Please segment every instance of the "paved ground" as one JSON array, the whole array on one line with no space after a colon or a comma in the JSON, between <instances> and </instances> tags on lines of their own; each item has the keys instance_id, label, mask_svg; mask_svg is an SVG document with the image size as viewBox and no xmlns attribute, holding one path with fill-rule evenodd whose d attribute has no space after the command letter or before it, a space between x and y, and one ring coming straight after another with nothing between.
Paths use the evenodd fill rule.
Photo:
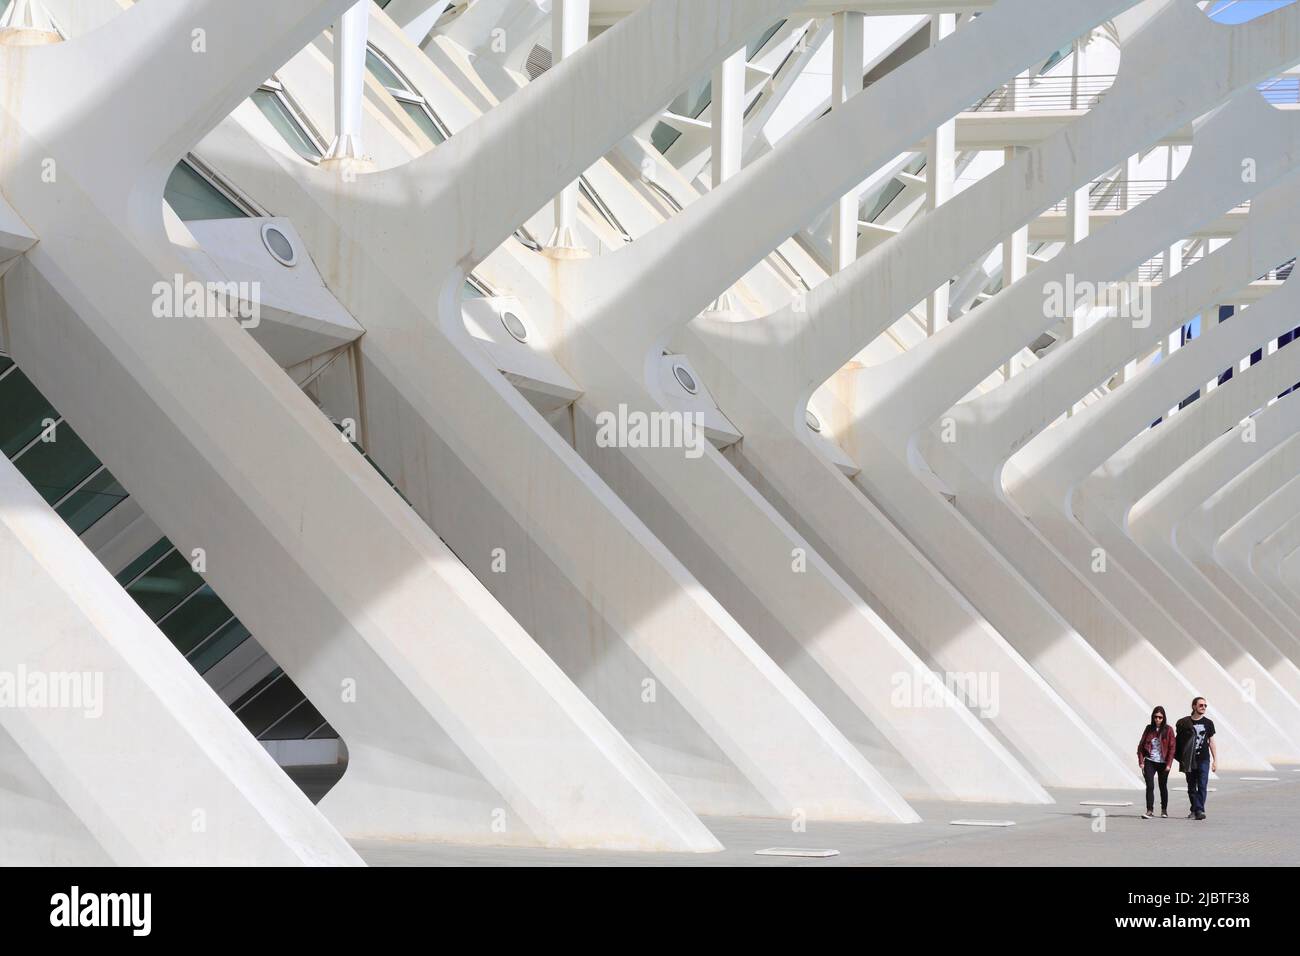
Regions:
<instances>
[{"instance_id":1,"label":"paved ground","mask_svg":"<svg viewBox=\"0 0 1300 956\"><path fill-rule=\"evenodd\" d=\"M1170 776L1170 819L1141 820L1144 798L1142 792L1052 790L1057 804L1031 807L912 801L924 822L912 825L810 823L806 833L793 833L788 821L771 819L705 818L706 823L727 849L714 854L662 854L463 847L439 844L360 841L353 844L368 864L392 866L647 865L806 866L883 865L946 866L1173 866L1195 860L1198 865L1295 865L1300 862L1300 768L1283 767L1274 772L1277 782L1242 781L1237 773L1212 780L1205 822L1187 820L1187 798L1181 775ZM759 857L754 851L776 846L838 849L841 855L828 859ZM1016 826L996 829L952 826L950 819L1014 819ZM1106 807L1104 820L1093 816L1093 807L1079 805L1083 800L1132 801L1131 807Z\"/></svg>"}]
</instances>

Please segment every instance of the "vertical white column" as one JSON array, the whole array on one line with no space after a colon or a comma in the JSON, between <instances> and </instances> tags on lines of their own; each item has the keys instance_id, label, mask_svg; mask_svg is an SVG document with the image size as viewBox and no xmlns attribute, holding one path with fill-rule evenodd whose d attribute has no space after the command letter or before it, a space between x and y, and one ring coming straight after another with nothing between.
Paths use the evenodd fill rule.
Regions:
<instances>
[{"instance_id":1,"label":"vertical white column","mask_svg":"<svg viewBox=\"0 0 1300 956\"><path fill-rule=\"evenodd\" d=\"M926 172L928 208L932 211L952 197L955 174L955 121L950 120L939 127L927 143L927 167ZM949 296L949 285L947 280L927 297L926 311L927 331L931 336L948 324ZM949 13L931 15L931 47L955 31L957 15Z\"/></svg>"},{"instance_id":2,"label":"vertical white column","mask_svg":"<svg viewBox=\"0 0 1300 956\"><path fill-rule=\"evenodd\" d=\"M1165 281L1171 279L1181 271L1183 263L1183 242L1180 240L1169 247L1165 254ZM1174 166L1178 148L1170 145L1167 149L1167 181L1172 182L1174 178ZM1176 350L1177 346L1171 346L1170 351Z\"/></svg>"},{"instance_id":3,"label":"vertical white column","mask_svg":"<svg viewBox=\"0 0 1300 956\"><path fill-rule=\"evenodd\" d=\"M1120 196L1118 205L1121 212L1126 212L1140 201L1135 181L1139 178L1141 154L1133 154L1126 159L1121 176ZM1120 383L1130 382L1137 374L1138 358L1136 357L1124 365L1120 372ZM1131 294L1136 291L1136 283L1140 281L1140 270L1132 273L1128 276Z\"/></svg>"},{"instance_id":4,"label":"vertical white column","mask_svg":"<svg viewBox=\"0 0 1300 956\"><path fill-rule=\"evenodd\" d=\"M1080 243L1090 235L1090 197L1092 186L1090 182L1071 192L1067 198L1067 243L1072 246Z\"/></svg>"},{"instance_id":5,"label":"vertical white column","mask_svg":"<svg viewBox=\"0 0 1300 956\"><path fill-rule=\"evenodd\" d=\"M711 129L712 161L712 184L715 188L739 172L741 167L746 51L742 49L729 56L714 69L712 78Z\"/></svg>"},{"instance_id":6,"label":"vertical white column","mask_svg":"<svg viewBox=\"0 0 1300 956\"><path fill-rule=\"evenodd\" d=\"M1090 228L1090 200L1091 182L1067 195L1067 245L1076 245L1088 237ZM1071 108L1079 109L1083 101L1080 91L1080 79L1086 75L1086 49L1089 38L1082 40L1076 40L1073 46L1071 97ZM1087 314L1074 311L1065 331L1065 338L1073 338L1083 330L1088 319ZM1067 414L1071 415L1079 408L1076 403Z\"/></svg>"},{"instance_id":7,"label":"vertical white column","mask_svg":"<svg viewBox=\"0 0 1300 956\"><path fill-rule=\"evenodd\" d=\"M1004 290L1024 278L1027 272L1028 248L1028 227L1024 226L1012 233L1002 244L1002 269ZM1004 365L1004 378L1008 379L1021 371L1021 358L1019 352L1009 358ZM1004 151L1004 162L1010 164L1016 152L1016 147L1007 147Z\"/></svg>"},{"instance_id":8,"label":"vertical white column","mask_svg":"<svg viewBox=\"0 0 1300 956\"><path fill-rule=\"evenodd\" d=\"M1004 290L1024 278L1027 272L1028 225L1012 233L1002 244L1002 269ZM1005 102L1007 110L1013 112L1018 109L1019 92L1028 80L1028 73L1021 73L1010 82ZM1020 351L1006 360L1003 369L1004 379L1009 379L1022 370ZM1015 146L1004 148L1003 164L1008 165L1012 163L1018 150Z\"/></svg>"},{"instance_id":9,"label":"vertical white column","mask_svg":"<svg viewBox=\"0 0 1300 956\"><path fill-rule=\"evenodd\" d=\"M371 3L367 0L360 0L341 15L334 27L334 79L335 135L323 163L349 163L365 160L362 144L362 124L368 21Z\"/></svg>"},{"instance_id":10,"label":"vertical white column","mask_svg":"<svg viewBox=\"0 0 1300 956\"><path fill-rule=\"evenodd\" d=\"M552 0L552 63L557 64L586 44L588 36L590 0ZM583 245L576 228L577 214L578 184L576 180L564 188L554 200L555 229L543 250L549 257L562 259L584 258L590 255Z\"/></svg>"},{"instance_id":11,"label":"vertical white column","mask_svg":"<svg viewBox=\"0 0 1300 956\"><path fill-rule=\"evenodd\" d=\"M1090 198L1091 184L1089 183L1072 192L1067 198L1067 244L1071 246L1079 244L1088 237L1090 228ZM1064 331L1066 339L1072 339L1082 332L1089 320L1089 312L1075 309ZM1067 414L1071 415L1080 408L1076 403Z\"/></svg>"},{"instance_id":12,"label":"vertical white column","mask_svg":"<svg viewBox=\"0 0 1300 956\"><path fill-rule=\"evenodd\" d=\"M865 53L864 48L865 15L857 12L841 12L834 15L832 94L832 109L840 107L851 97L862 90ZM841 197L834 210L831 240L831 272L838 272L850 265L857 257L858 240L859 194L854 190Z\"/></svg>"},{"instance_id":13,"label":"vertical white column","mask_svg":"<svg viewBox=\"0 0 1300 956\"><path fill-rule=\"evenodd\" d=\"M1183 244L1181 240L1168 247L1165 253L1165 260L1164 281L1168 281L1181 271L1183 262L1182 254ZM1164 357L1171 355L1182 346L1182 333L1183 325L1181 324L1168 335L1165 345ZM1175 405L1168 410L1170 415L1174 414L1179 408Z\"/></svg>"},{"instance_id":14,"label":"vertical white column","mask_svg":"<svg viewBox=\"0 0 1300 956\"><path fill-rule=\"evenodd\" d=\"M1138 202L1134 181L1138 178L1140 170L1140 154L1130 155L1126 160L1122 177L1120 209L1126 211Z\"/></svg>"},{"instance_id":15,"label":"vertical white column","mask_svg":"<svg viewBox=\"0 0 1300 956\"><path fill-rule=\"evenodd\" d=\"M710 109L712 188L717 188L741 171L745 89L746 50L742 48L727 57L713 71L711 88L712 98ZM737 312L733 294L728 289L706 311L713 314Z\"/></svg>"},{"instance_id":16,"label":"vertical white column","mask_svg":"<svg viewBox=\"0 0 1300 956\"><path fill-rule=\"evenodd\" d=\"M1201 313L1201 335L1205 335L1218 324L1219 306L1217 303L1206 306ZM1206 395L1218 387L1218 374L1207 381L1202 392Z\"/></svg>"}]
</instances>

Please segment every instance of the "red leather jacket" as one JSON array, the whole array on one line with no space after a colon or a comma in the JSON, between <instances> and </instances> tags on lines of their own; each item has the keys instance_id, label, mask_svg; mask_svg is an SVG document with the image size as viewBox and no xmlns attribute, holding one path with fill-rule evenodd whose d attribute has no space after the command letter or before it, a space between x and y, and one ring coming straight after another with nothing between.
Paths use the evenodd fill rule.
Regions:
<instances>
[{"instance_id":1,"label":"red leather jacket","mask_svg":"<svg viewBox=\"0 0 1300 956\"><path fill-rule=\"evenodd\" d=\"M1176 737L1173 728L1165 724L1160 731L1160 743L1163 762L1167 766L1171 766L1175 756ZM1137 748L1137 755L1145 760L1149 757L1149 745L1156 732L1149 725L1144 731Z\"/></svg>"}]
</instances>

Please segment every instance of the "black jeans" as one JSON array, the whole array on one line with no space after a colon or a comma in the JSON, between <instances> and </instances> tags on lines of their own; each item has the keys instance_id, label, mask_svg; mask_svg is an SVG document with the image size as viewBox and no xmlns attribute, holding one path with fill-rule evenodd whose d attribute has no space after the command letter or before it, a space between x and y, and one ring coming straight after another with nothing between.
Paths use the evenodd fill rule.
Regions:
<instances>
[{"instance_id":1,"label":"black jeans","mask_svg":"<svg viewBox=\"0 0 1300 956\"><path fill-rule=\"evenodd\" d=\"M1167 763L1156 762L1148 758L1144 761L1143 769L1146 791L1146 808L1149 813L1153 811L1154 785L1155 779L1158 773L1162 812L1167 812L1168 804L1168 790L1167 783L1170 770Z\"/></svg>"}]
</instances>

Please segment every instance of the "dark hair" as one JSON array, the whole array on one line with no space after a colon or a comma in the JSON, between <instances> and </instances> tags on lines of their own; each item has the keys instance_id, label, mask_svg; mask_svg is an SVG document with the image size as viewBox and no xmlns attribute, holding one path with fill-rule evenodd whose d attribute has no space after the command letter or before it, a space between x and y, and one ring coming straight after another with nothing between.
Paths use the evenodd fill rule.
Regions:
<instances>
[{"instance_id":1,"label":"dark hair","mask_svg":"<svg viewBox=\"0 0 1300 956\"><path fill-rule=\"evenodd\" d=\"M1157 730L1155 722L1155 718L1158 713L1161 717L1165 727L1168 723L1167 715L1163 706L1158 705L1153 708L1148 729Z\"/></svg>"},{"instance_id":2,"label":"dark hair","mask_svg":"<svg viewBox=\"0 0 1300 956\"><path fill-rule=\"evenodd\" d=\"M1203 697L1199 696L1194 698L1191 704L1192 709L1194 710L1198 701L1203 701L1207 699Z\"/></svg>"}]
</instances>

